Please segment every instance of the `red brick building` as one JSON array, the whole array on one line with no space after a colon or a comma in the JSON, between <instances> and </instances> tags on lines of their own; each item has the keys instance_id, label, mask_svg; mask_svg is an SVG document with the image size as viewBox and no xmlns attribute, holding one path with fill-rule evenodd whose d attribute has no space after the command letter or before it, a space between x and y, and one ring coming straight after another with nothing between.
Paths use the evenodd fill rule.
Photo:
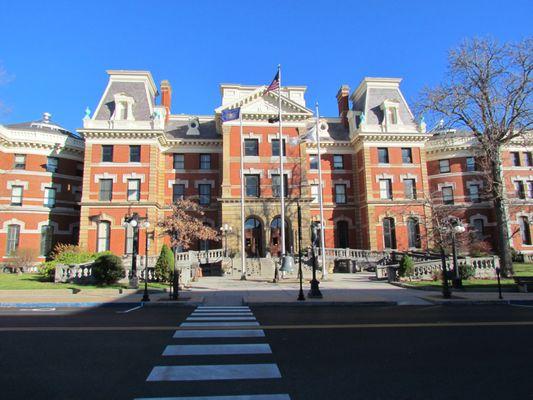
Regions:
<instances>
[{"instance_id":1,"label":"red brick building","mask_svg":"<svg viewBox=\"0 0 533 400\"><path fill-rule=\"evenodd\" d=\"M19 254L22 250L27 251L38 260L44 260L55 243L78 243L80 204L82 189L83 159L84 143L82 139L74 135L52 121L50 114L44 113L42 120L31 122L0 126L0 258L4 264L14 255Z\"/></svg>"}]
</instances>

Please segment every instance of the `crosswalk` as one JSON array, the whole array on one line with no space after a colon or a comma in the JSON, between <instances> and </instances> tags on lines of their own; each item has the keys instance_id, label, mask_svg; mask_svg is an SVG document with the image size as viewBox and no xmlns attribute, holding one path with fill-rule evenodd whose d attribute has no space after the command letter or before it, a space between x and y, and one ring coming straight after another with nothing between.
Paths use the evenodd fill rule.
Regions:
<instances>
[{"instance_id":1,"label":"crosswalk","mask_svg":"<svg viewBox=\"0 0 533 400\"><path fill-rule=\"evenodd\" d=\"M148 384L157 384L157 382L176 382L175 390L179 390L178 384L184 384L188 382L199 382L194 391L196 395L202 393L202 383L214 382L236 382L272 379L277 380L282 378L281 373L276 363L265 362L265 355L273 354L270 345L266 343L264 331L258 328L259 324L248 306L198 306L180 326L188 329L177 330L172 337L179 341L166 346L162 354L163 359L160 365L154 366L146 380ZM186 397L172 396L176 393L168 393L169 397L153 397L137 398L137 400L291 400L287 393L271 394L248 394L242 393L200 396ZM252 357L262 362L250 362L248 358L246 362L240 362L243 357ZM195 358L210 361L198 363ZM174 363L168 361L174 359Z\"/></svg>"}]
</instances>

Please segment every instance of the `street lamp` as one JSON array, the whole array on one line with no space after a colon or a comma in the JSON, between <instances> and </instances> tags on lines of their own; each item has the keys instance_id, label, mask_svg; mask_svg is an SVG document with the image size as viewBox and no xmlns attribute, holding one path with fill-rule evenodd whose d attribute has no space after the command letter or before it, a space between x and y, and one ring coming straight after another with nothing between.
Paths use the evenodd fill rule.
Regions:
<instances>
[{"instance_id":1,"label":"street lamp","mask_svg":"<svg viewBox=\"0 0 533 400\"><path fill-rule=\"evenodd\" d=\"M224 238L224 257L227 257L228 255L228 246L227 242L228 236L232 231L232 227L230 226L226 223L224 223L220 228L221 233Z\"/></svg>"},{"instance_id":2,"label":"street lamp","mask_svg":"<svg viewBox=\"0 0 533 400\"><path fill-rule=\"evenodd\" d=\"M312 244L311 248L312 256L312 279L310 283L310 290L307 297L314 298L322 298L322 293L320 292L319 285L320 282L316 279L316 272L318 260L317 259L315 249L320 241L318 229L319 229L318 224L312 224ZM322 234L322 232L319 233Z\"/></svg>"},{"instance_id":3,"label":"street lamp","mask_svg":"<svg viewBox=\"0 0 533 400\"><path fill-rule=\"evenodd\" d=\"M123 226L126 227L130 226L133 230L132 256L131 272L131 276L129 278L129 288L138 288L137 267L138 243L139 220L139 216L137 213L133 213L133 214L124 218Z\"/></svg>"},{"instance_id":4,"label":"street lamp","mask_svg":"<svg viewBox=\"0 0 533 400\"><path fill-rule=\"evenodd\" d=\"M456 238L456 234L464 233L466 229L458 218L451 216L449 219L449 223L451 235L452 243L452 250L454 273L454 277L452 281L452 286L457 289L462 288L462 280L460 274L457 257Z\"/></svg>"},{"instance_id":5,"label":"street lamp","mask_svg":"<svg viewBox=\"0 0 533 400\"><path fill-rule=\"evenodd\" d=\"M150 223L146 220L142 223L142 227L146 229L145 234L145 258L144 281L144 292L142 300L142 302L146 302L150 301L149 295L148 292L148 259L149 241L149 237L148 228L150 227Z\"/></svg>"}]
</instances>

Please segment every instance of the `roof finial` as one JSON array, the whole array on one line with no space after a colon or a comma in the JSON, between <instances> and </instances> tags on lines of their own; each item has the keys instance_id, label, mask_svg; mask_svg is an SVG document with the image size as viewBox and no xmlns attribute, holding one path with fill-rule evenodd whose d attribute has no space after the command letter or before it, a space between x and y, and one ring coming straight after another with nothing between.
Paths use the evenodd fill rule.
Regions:
<instances>
[{"instance_id":1,"label":"roof finial","mask_svg":"<svg viewBox=\"0 0 533 400\"><path fill-rule=\"evenodd\" d=\"M86 120L84 119L90 119L90 117L91 111L89 107L87 106L85 110L85 117L82 119Z\"/></svg>"},{"instance_id":2,"label":"roof finial","mask_svg":"<svg viewBox=\"0 0 533 400\"><path fill-rule=\"evenodd\" d=\"M43 122L45 123L49 123L51 118L51 114L47 112L44 112L43 115Z\"/></svg>"}]
</instances>

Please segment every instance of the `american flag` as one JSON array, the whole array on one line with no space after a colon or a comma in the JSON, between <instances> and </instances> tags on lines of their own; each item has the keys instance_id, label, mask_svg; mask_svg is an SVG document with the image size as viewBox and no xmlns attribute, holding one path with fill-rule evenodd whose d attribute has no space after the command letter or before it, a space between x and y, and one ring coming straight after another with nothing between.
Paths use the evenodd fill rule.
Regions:
<instances>
[{"instance_id":1,"label":"american flag","mask_svg":"<svg viewBox=\"0 0 533 400\"><path fill-rule=\"evenodd\" d=\"M279 88L279 69L278 71L270 85L268 87L265 93L265 94L271 91L275 90Z\"/></svg>"}]
</instances>

